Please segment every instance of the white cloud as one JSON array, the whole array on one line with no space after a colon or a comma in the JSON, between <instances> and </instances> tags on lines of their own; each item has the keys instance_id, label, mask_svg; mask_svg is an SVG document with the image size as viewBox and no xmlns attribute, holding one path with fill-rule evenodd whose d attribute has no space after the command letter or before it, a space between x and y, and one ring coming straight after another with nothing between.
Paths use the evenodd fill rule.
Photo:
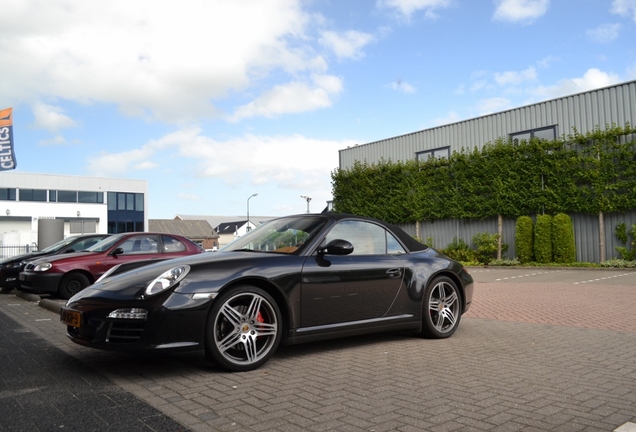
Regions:
<instances>
[{"instance_id":1,"label":"white cloud","mask_svg":"<svg viewBox=\"0 0 636 432\"><path fill-rule=\"evenodd\" d=\"M60 107L47 104L41 102L37 102L32 105L32 110L34 117L34 125L36 128L43 129L53 132L58 131L62 129L76 127L77 123L70 117L64 114L64 110Z\"/></svg>"},{"instance_id":2,"label":"white cloud","mask_svg":"<svg viewBox=\"0 0 636 432\"><path fill-rule=\"evenodd\" d=\"M603 24L593 29L586 30L586 35L593 41L599 43L608 43L618 38L621 25L619 24Z\"/></svg>"},{"instance_id":3,"label":"white cloud","mask_svg":"<svg viewBox=\"0 0 636 432\"><path fill-rule=\"evenodd\" d=\"M180 199L188 201L200 201L201 199L198 195L194 194L193 194L180 193L176 196Z\"/></svg>"},{"instance_id":4,"label":"white cloud","mask_svg":"<svg viewBox=\"0 0 636 432\"><path fill-rule=\"evenodd\" d=\"M620 82L619 76L615 74L604 72L595 68L587 70L583 76L578 78L563 79L552 86L541 86L535 89L533 93L539 97L550 99L578 93L609 86Z\"/></svg>"},{"instance_id":5,"label":"white cloud","mask_svg":"<svg viewBox=\"0 0 636 432\"><path fill-rule=\"evenodd\" d=\"M234 121L255 116L274 117L287 113L297 113L310 111L331 106L333 97L337 96L342 91L343 85L340 78L327 75L316 75L312 77L313 82L309 83L303 82L294 82L274 87L246 105L239 107L230 119Z\"/></svg>"},{"instance_id":6,"label":"white cloud","mask_svg":"<svg viewBox=\"0 0 636 432\"><path fill-rule=\"evenodd\" d=\"M32 103L42 95L83 103L114 103L124 114L177 122L224 115L216 104L234 92L258 100L273 91L293 87L297 82L308 81L313 74L325 74L328 65L316 50L319 46L308 35L316 21L321 22L320 15L308 15L302 9L300 0L236 0L180 1L177 14L173 3L150 0L95 2L80 0L22 0L3 10L0 16L0 63L4 65L0 97L15 104L23 102ZM356 56L369 39L364 33L343 33L339 46L329 45L342 56ZM334 93L324 92L319 96L326 101L307 105L307 109L328 106ZM277 106L277 113L294 112L304 108L292 102L289 111L285 105ZM264 77L276 79L270 87L263 86Z\"/></svg>"},{"instance_id":7,"label":"white cloud","mask_svg":"<svg viewBox=\"0 0 636 432\"><path fill-rule=\"evenodd\" d=\"M423 10L426 17L432 19L437 18L436 9L445 8L451 5L451 0L377 0L376 5L380 8L394 9L400 16L409 19L416 12Z\"/></svg>"},{"instance_id":8,"label":"white cloud","mask_svg":"<svg viewBox=\"0 0 636 432\"><path fill-rule=\"evenodd\" d=\"M388 83L388 87L396 91L402 92L407 94L411 94L416 92L416 88L410 84L400 79L399 79L389 84Z\"/></svg>"},{"instance_id":9,"label":"white cloud","mask_svg":"<svg viewBox=\"0 0 636 432\"><path fill-rule=\"evenodd\" d=\"M140 147L117 153L110 153L106 151L102 151L96 156L89 158L87 165L87 171L96 176L115 176L125 174L136 168L149 169L159 167L159 165L151 160L159 152L179 147L181 143L188 140L195 139L199 131L197 128L190 128L181 130L167 135L157 140L151 140Z\"/></svg>"},{"instance_id":10,"label":"white cloud","mask_svg":"<svg viewBox=\"0 0 636 432\"><path fill-rule=\"evenodd\" d=\"M50 139L44 140L38 142L39 145L47 146L50 145L57 146L64 145L68 144L67 140L61 135L57 135Z\"/></svg>"},{"instance_id":11,"label":"white cloud","mask_svg":"<svg viewBox=\"0 0 636 432\"><path fill-rule=\"evenodd\" d=\"M515 22L524 22L529 23L544 15L547 11L549 4L549 0L495 0L496 9L494 13L493 19L497 20Z\"/></svg>"},{"instance_id":12,"label":"white cloud","mask_svg":"<svg viewBox=\"0 0 636 432\"><path fill-rule=\"evenodd\" d=\"M439 117L435 118L432 120L433 126L447 125L450 124L455 123L461 120L461 118L457 112L453 111L452 111L447 114L447 115L443 117Z\"/></svg>"},{"instance_id":13,"label":"white cloud","mask_svg":"<svg viewBox=\"0 0 636 432\"><path fill-rule=\"evenodd\" d=\"M174 162L176 153L186 160L186 164L194 164L190 172L201 178L218 178L230 185L247 180L254 185L264 185L273 184L281 188L306 190L318 188L329 191L329 173L338 167L338 150L357 144L350 140L335 141L312 139L301 135L279 136L265 136L247 135L222 141L203 136L198 128L190 128L180 130L127 151L118 153L103 152L89 160L87 171L96 176L110 176L130 172L131 167L142 166L159 168L160 164L152 161L168 160Z\"/></svg>"},{"instance_id":14,"label":"white cloud","mask_svg":"<svg viewBox=\"0 0 636 432\"><path fill-rule=\"evenodd\" d=\"M497 84L501 86L512 85L517 85L522 83L526 81L532 81L536 80L537 76L536 70L534 67L530 67L522 71L507 71L499 73L495 73L495 80Z\"/></svg>"},{"instance_id":15,"label":"white cloud","mask_svg":"<svg viewBox=\"0 0 636 432\"><path fill-rule=\"evenodd\" d=\"M631 19L636 22L636 0L614 0L612 4L611 11L612 13L621 15Z\"/></svg>"},{"instance_id":16,"label":"white cloud","mask_svg":"<svg viewBox=\"0 0 636 432\"><path fill-rule=\"evenodd\" d=\"M501 97L492 98L481 100L477 105L477 110L479 115L485 115L505 110L511 107L511 102L509 99Z\"/></svg>"},{"instance_id":17,"label":"white cloud","mask_svg":"<svg viewBox=\"0 0 636 432\"><path fill-rule=\"evenodd\" d=\"M356 31L348 31L343 33L339 33L332 31L328 31L323 33L319 41L321 45L326 47L333 51L338 59L361 59L364 55L362 49L368 44L373 41L373 36L369 34Z\"/></svg>"}]
</instances>

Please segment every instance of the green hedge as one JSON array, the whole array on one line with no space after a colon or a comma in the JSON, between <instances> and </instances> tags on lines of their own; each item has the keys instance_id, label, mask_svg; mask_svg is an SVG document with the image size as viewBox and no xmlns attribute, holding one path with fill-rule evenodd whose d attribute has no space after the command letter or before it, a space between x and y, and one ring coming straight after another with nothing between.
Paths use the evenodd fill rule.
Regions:
<instances>
[{"instance_id":1,"label":"green hedge","mask_svg":"<svg viewBox=\"0 0 636 432\"><path fill-rule=\"evenodd\" d=\"M565 214L561 213L554 216L553 220L552 233L553 262L558 263L571 263L576 261L576 250L573 225L571 218Z\"/></svg>"},{"instance_id":2,"label":"green hedge","mask_svg":"<svg viewBox=\"0 0 636 432\"><path fill-rule=\"evenodd\" d=\"M517 219L515 234L515 243L516 255L521 263L526 263L534 261L534 230L532 218L528 216L522 216Z\"/></svg>"},{"instance_id":3,"label":"green hedge","mask_svg":"<svg viewBox=\"0 0 636 432\"><path fill-rule=\"evenodd\" d=\"M551 263L553 259L552 238L553 218L549 215L537 215L534 233L534 254L537 263Z\"/></svg>"},{"instance_id":4,"label":"green hedge","mask_svg":"<svg viewBox=\"0 0 636 432\"><path fill-rule=\"evenodd\" d=\"M572 134L555 141L533 139L516 144L503 139L484 145L482 149L465 150L453 153L449 159L412 160L405 162L382 161L376 164L356 162L352 168L332 171L333 204L336 211L375 217L394 223L411 223L416 221L455 218L473 218L482 219L499 215L512 218L533 214L618 212L636 208L636 157L635 130L627 123L625 127L609 126L604 130L597 129L584 135L574 129Z\"/></svg>"}]
</instances>

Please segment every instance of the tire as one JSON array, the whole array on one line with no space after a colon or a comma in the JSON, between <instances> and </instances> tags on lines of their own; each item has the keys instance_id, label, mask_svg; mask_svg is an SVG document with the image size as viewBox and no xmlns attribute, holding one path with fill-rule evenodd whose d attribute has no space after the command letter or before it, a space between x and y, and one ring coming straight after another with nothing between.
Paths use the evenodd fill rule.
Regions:
<instances>
[{"instance_id":1,"label":"tire","mask_svg":"<svg viewBox=\"0 0 636 432\"><path fill-rule=\"evenodd\" d=\"M426 289L424 294L422 314L422 329L419 336L435 339L440 339L449 337L455 332L459 325L461 318L462 307L460 293L455 282L446 276L439 276L432 280Z\"/></svg>"},{"instance_id":2,"label":"tire","mask_svg":"<svg viewBox=\"0 0 636 432\"><path fill-rule=\"evenodd\" d=\"M13 288L11 287L0 287L0 293L4 294L8 294L12 292L13 290Z\"/></svg>"},{"instance_id":3,"label":"tire","mask_svg":"<svg viewBox=\"0 0 636 432\"><path fill-rule=\"evenodd\" d=\"M75 272L65 275L60 282L58 290L58 295L62 298L67 300L91 284L88 277L81 273Z\"/></svg>"},{"instance_id":4,"label":"tire","mask_svg":"<svg viewBox=\"0 0 636 432\"><path fill-rule=\"evenodd\" d=\"M279 345L282 335L281 314L278 306L272 297L265 291L259 288L251 286L239 286L229 290L218 297L213 304L208 316L206 336L206 353L211 362L229 371L248 371L258 368L271 358Z\"/></svg>"}]
</instances>

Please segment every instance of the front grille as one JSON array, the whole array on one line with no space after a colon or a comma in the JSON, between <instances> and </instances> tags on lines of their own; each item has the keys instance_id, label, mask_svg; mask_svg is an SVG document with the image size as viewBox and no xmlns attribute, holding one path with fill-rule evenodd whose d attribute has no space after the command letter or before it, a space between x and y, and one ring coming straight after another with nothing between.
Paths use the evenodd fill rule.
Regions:
<instances>
[{"instance_id":1,"label":"front grille","mask_svg":"<svg viewBox=\"0 0 636 432\"><path fill-rule=\"evenodd\" d=\"M114 321L110 322L106 342L114 344L129 344L137 342L140 339L145 327L145 322Z\"/></svg>"},{"instance_id":2,"label":"front grille","mask_svg":"<svg viewBox=\"0 0 636 432\"><path fill-rule=\"evenodd\" d=\"M35 266L32 262L28 262L25 267L24 270L32 270Z\"/></svg>"}]
</instances>

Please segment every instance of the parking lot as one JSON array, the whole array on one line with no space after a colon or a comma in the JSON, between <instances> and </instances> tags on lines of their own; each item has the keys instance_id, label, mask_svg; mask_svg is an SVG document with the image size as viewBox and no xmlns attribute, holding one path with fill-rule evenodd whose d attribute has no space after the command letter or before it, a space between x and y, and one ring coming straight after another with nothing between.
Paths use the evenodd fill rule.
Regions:
<instances>
[{"instance_id":1,"label":"parking lot","mask_svg":"<svg viewBox=\"0 0 636 432\"><path fill-rule=\"evenodd\" d=\"M256 371L235 374L223 372L196 357L136 357L95 351L74 345L65 337L65 329L54 312L13 294L0 296L0 312L12 320L2 331L10 337L27 334L38 340L37 348L48 347L50 361L58 360L46 373L53 374L75 361L90 371L140 403L138 411L122 410L130 425L142 426L141 430L248 431L622 431L636 431L636 272L627 270L589 270L472 268L470 272L476 280L474 302L454 336L446 340L423 340L403 334L376 335L281 348L272 360ZM0 396L16 399L16 409L41 411L44 404L54 405L50 415L59 417L45 427L33 421L34 430L58 430L73 424L53 402L27 396L46 391L47 384L18 388L0 373ZM90 409L79 413L94 430L115 430L116 420ZM0 421L0 430L28 430L6 422L6 418ZM59 360L62 353L73 361ZM14 358L5 351L3 360ZM70 398L82 399L79 391ZM162 421L145 421L151 416ZM110 409L121 407L113 402Z\"/></svg>"}]
</instances>

